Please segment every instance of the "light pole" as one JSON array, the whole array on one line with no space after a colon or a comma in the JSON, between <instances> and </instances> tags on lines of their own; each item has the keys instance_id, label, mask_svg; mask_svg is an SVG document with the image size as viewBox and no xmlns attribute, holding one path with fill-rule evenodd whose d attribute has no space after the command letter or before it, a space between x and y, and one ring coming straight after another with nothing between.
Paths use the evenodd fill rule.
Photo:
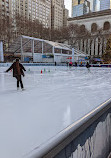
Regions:
<instances>
[{"instance_id":1,"label":"light pole","mask_svg":"<svg viewBox=\"0 0 111 158\"><path fill-rule=\"evenodd\" d=\"M3 47L3 40L0 40L0 62L4 62L4 58Z\"/></svg>"},{"instance_id":2,"label":"light pole","mask_svg":"<svg viewBox=\"0 0 111 158\"><path fill-rule=\"evenodd\" d=\"M72 48L72 63L74 63L74 48Z\"/></svg>"}]
</instances>

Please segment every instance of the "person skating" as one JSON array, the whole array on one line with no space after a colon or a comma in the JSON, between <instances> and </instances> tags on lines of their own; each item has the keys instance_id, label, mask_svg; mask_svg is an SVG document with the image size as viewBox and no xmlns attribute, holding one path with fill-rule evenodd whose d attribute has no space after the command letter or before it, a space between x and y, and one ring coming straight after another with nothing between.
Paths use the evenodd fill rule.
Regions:
<instances>
[{"instance_id":1,"label":"person skating","mask_svg":"<svg viewBox=\"0 0 111 158\"><path fill-rule=\"evenodd\" d=\"M77 67L77 62L75 62L75 67Z\"/></svg>"},{"instance_id":2,"label":"person skating","mask_svg":"<svg viewBox=\"0 0 111 158\"><path fill-rule=\"evenodd\" d=\"M70 68L72 65L73 67L73 64L71 60L69 63Z\"/></svg>"},{"instance_id":3,"label":"person skating","mask_svg":"<svg viewBox=\"0 0 111 158\"><path fill-rule=\"evenodd\" d=\"M87 61L86 67L88 70L89 72L90 70L89 71L90 65Z\"/></svg>"},{"instance_id":4,"label":"person skating","mask_svg":"<svg viewBox=\"0 0 111 158\"><path fill-rule=\"evenodd\" d=\"M22 64L20 62L19 64L19 59L15 59L17 60L11 65L9 69L6 70L6 72L11 71L9 70L13 70L13 78L14 76L17 80L17 91L19 88L19 83L20 83L22 91L23 89L24 91L24 88L22 80L22 75L24 78L25 74L24 76L24 71L26 71Z\"/></svg>"}]
</instances>

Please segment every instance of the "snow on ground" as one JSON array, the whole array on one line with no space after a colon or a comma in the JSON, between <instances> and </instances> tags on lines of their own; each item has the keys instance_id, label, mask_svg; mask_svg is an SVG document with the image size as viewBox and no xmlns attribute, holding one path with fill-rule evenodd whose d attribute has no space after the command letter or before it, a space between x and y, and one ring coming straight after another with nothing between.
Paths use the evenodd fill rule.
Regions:
<instances>
[{"instance_id":1,"label":"snow on ground","mask_svg":"<svg viewBox=\"0 0 111 158\"><path fill-rule=\"evenodd\" d=\"M36 147L45 142L50 138L54 136L69 125L76 121L93 109L106 100L111 97L111 68L91 68L90 72L85 68L81 67L77 68L59 67L51 67L45 66L40 67L38 66L36 67L26 67L27 70L26 75L23 79L24 85L26 90L24 91L19 90L18 92L16 89L16 79L12 77L12 72L6 73L3 72L8 68L4 67L0 67L0 130L0 158L20 158L24 157L31 151ZM43 70L43 74L40 73L41 69ZM44 67L46 71L44 73Z\"/></svg>"}]
</instances>

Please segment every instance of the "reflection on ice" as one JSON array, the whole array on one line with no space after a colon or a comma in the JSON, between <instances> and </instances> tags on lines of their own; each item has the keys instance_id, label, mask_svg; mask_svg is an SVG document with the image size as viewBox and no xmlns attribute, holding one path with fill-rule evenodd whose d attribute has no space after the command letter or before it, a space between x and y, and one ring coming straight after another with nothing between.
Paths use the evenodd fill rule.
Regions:
<instances>
[{"instance_id":1,"label":"reflection on ice","mask_svg":"<svg viewBox=\"0 0 111 158\"><path fill-rule=\"evenodd\" d=\"M66 111L64 111L63 118L63 126L67 127L70 123L71 121L71 110L70 105L66 107Z\"/></svg>"}]
</instances>

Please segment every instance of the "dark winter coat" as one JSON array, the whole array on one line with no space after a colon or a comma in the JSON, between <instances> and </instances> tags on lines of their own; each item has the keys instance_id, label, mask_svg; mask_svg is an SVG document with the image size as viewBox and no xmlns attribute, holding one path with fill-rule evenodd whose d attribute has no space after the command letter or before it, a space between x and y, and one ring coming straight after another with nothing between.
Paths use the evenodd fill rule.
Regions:
<instances>
[{"instance_id":1,"label":"dark winter coat","mask_svg":"<svg viewBox=\"0 0 111 158\"><path fill-rule=\"evenodd\" d=\"M11 70L13 70L13 77L17 77L19 75L23 75L24 77L24 71L26 71L22 64L20 63L19 62L20 70L20 74L18 74L17 67L16 66L16 62L14 62L10 67L10 68L5 71L7 72Z\"/></svg>"},{"instance_id":2,"label":"dark winter coat","mask_svg":"<svg viewBox=\"0 0 111 158\"><path fill-rule=\"evenodd\" d=\"M88 62L86 65L86 68L90 68L90 64Z\"/></svg>"}]
</instances>

